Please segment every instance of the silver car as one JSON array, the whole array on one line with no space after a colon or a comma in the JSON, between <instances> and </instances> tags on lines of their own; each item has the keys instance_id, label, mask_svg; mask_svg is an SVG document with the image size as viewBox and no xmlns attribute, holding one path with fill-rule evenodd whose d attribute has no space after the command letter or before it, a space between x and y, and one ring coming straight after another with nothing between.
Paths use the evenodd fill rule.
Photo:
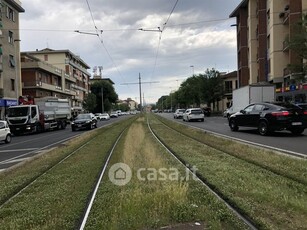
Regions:
<instances>
[{"instance_id":1,"label":"silver car","mask_svg":"<svg viewBox=\"0 0 307 230\"><path fill-rule=\"evenodd\" d=\"M183 113L185 112L185 109L177 109L174 114L174 119L178 119L183 117Z\"/></svg>"},{"instance_id":2,"label":"silver car","mask_svg":"<svg viewBox=\"0 0 307 230\"><path fill-rule=\"evenodd\" d=\"M203 122L204 120L204 114L201 108L189 108L191 109L187 109L183 115L183 121L187 121L198 120Z\"/></svg>"},{"instance_id":3,"label":"silver car","mask_svg":"<svg viewBox=\"0 0 307 230\"><path fill-rule=\"evenodd\" d=\"M11 134L10 129L7 122L2 120L0 122L0 141L4 141L6 143L10 143L11 141Z\"/></svg>"}]
</instances>

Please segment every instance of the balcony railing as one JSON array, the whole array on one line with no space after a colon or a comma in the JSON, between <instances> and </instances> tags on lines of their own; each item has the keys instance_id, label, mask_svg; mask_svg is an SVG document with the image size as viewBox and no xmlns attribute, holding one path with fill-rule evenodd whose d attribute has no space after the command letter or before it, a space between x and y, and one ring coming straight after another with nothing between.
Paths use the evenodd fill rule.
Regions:
<instances>
[{"instance_id":1,"label":"balcony railing","mask_svg":"<svg viewBox=\"0 0 307 230\"><path fill-rule=\"evenodd\" d=\"M283 42L283 50L284 52L289 50L289 44L287 40L286 40L284 41Z\"/></svg>"},{"instance_id":2,"label":"balcony railing","mask_svg":"<svg viewBox=\"0 0 307 230\"><path fill-rule=\"evenodd\" d=\"M65 88L65 91L61 86L55 85L50 84L39 81L32 81L30 82L22 82L22 87L25 88L39 88L52 91L63 93L64 93L75 96L74 95L77 93L73 90Z\"/></svg>"}]
</instances>

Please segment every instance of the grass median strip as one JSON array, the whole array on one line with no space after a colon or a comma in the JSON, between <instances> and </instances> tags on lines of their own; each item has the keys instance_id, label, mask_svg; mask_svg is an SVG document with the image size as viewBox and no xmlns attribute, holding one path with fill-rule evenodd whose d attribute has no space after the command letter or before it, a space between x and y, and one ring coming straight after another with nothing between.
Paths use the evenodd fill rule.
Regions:
<instances>
[{"instance_id":1,"label":"grass median strip","mask_svg":"<svg viewBox=\"0 0 307 230\"><path fill-rule=\"evenodd\" d=\"M191 165L196 165L199 173L242 210L255 219L261 228L278 229L303 229L307 224L307 185L303 184L284 177L281 175L277 175L269 170L260 167L190 139L164 126L158 120L151 117L152 126L155 131L167 144L187 162ZM179 124L177 130L180 126L180 131L192 135L198 135L201 140L210 141L210 144L218 143L220 149L224 148L228 151L232 151L233 155L240 154L248 151L247 155L252 158L254 155L260 163L275 167L283 161L283 169L296 170L296 174L299 174L299 168L304 175L306 171L307 162L303 160L298 160L284 156L279 155L271 156L273 153L226 140L192 130ZM276 160L280 163L276 164L272 159ZM288 172L284 171L285 175Z\"/></svg>"},{"instance_id":2,"label":"grass median strip","mask_svg":"<svg viewBox=\"0 0 307 230\"><path fill-rule=\"evenodd\" d=\"M105 176L101 184L85 229L154 229L179 223L196 222L202 223L204 228L221 229L244 229L245 227L228 209L202 186L199 182L192 180L191 175L186 172L182 166L171 157L161 145L157 143L148 129L144 118L140 118L129 129L115 150L109 166L108 170L118 163L125 164L131 169L131 180L123 186L118 186L111 182L110 178L116 178ZM190 176L189 181L186 175ZM130 171L125 168L125 172Z\"/></svg>"},{"instance_id":3,"label":"grass median strip","mask_svg":"<svg viewBox=\"0 0 307 230\"><path fill-rule=\"evenodd\" d=\"M24 184L24 181L31 180L30 175L34 176L40 173L45 168L57 161L90 139L92 139L91 143L85 146L69 158L40 178L33 184L12 200L4 205L0 210L0 225L2 229L74 229L78 223L86 204L89 194L93 187L99 172L102 167L106 155L119 134L123 129L132 120L128 120L112 125L107 128L103 128L87 134L71 142L68 146L60 148L20 167L12 171L2 174L0 178L1 188L1 196L5 197L8 193ZM13 180L17 184L15 189L13 185L9 180Z\"/></svg>"},{"instance_id":4,"label":"grass median strip","mask_svg":"<svg viewBox=\"0 0 307 230\"><path fill-rule=\"evenodd\" d=\"M192 137L200 141L205 144L226 152L234 156L258 165L278 173L278 174L283 175L289 178L292 178L297 181L307 185L307 160L298 159L293 157L286 157L269 150L265 151L261 149L257 148L252 148L248 145L229 140L226 140L222 138L218 138L214 136L197 129L190 128L184 125L169 120L159 116L155 118L157 118L167 125L180 132L184 129L184 134Z\"/></svg>"}]
</instances>

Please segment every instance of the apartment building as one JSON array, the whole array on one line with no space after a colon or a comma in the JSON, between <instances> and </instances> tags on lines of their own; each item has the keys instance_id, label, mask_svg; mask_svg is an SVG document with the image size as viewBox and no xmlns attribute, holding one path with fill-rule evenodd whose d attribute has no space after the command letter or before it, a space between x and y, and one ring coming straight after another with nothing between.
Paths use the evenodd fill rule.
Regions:
<instances>
[{"instance_id":1,"label":"apartment building","mask_svg":"<svg viewBox=\"0 0 307 230\"><path fill-rule=\"evenodd\" d=\"M83 111L82 103L88 93L90 89L89 82L91 74L87 71L91 67L86 63L77 55L76 55L69 50L55 50L47 48L42 50L30 51L24 52L29 55L38 59L55 67L59 70L63 70L65 76L61 78L53 76L53 80L48 80L47 84L52 84L59 87L57 90L61 91L62 94L71 95L72 114L76 114ZM44 82L46 83L46 78Z\"/></svg>"},{"instance_id":2,"label":"apartment building","mask_svg":"<svg viewBox=\"0 0 307 230\"><path fill-rule=\"evenodd\" d=\"M21 52L20 57L21 55L20 61L21 60L22 95L28 95L34 98L47 97L55 97L68 99L71 101L73 97L76 94L74 90L72 90L72 85L76 81L72 81L66 79L65 71L43 61L24 52Z\"/></svg>"},{"instance_id":3,"label":"apartment building","mask_svg":"<svg viewBox=\"0 0 307 230\"><path fill-rule=\"evenodd\" d=\"M6 108L12 105L17 105L17 99L21 92L20 75L20 63L19 59L20 47L19 24L19 13L25 12L21 5L21 2L16 0L0 0L0 65L0 119L4 119L6 112Z\"/></svg>"},{"instance_id":4,"label":"apartment building","mask_svg":"<svg viewBox=\"0 0 307 230\"><path fill-rule=\"evenodd\" d=\"M295 32L294 25L301 20L303 13L307 13L307 1L303 0L243 0L229 16L236 18L237 38L237 55L238 71L237 75L239 87L254 83L267 82L275 84L276 86L277 99L285 101L306 101L307 93L307 85L304 80L297 76L302 75L289 70L289 65L301 64L304 60L302 60L291 50L285 45L287 40L292 38Z\"/></svg>"}]
</instances>

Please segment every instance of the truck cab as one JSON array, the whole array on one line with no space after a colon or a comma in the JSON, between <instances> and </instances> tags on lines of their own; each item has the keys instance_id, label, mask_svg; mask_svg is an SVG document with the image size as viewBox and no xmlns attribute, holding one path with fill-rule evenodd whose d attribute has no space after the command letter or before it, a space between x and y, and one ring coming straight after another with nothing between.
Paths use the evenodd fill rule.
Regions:
<instances>
[{"instance_id":1,"label":"truck cab","mask_svg":"<svg viewBox=\"0 0 307 230\"><path fill-rule=\"evenodd\" d=\"M15 106L9 107L7 116L6 118L12 133L14 134L23 133L36 132L41 131L42 127L42 124L40 123L38 106L36 105L21 105L19 106Z\"/></svg>"}]
</instances>

